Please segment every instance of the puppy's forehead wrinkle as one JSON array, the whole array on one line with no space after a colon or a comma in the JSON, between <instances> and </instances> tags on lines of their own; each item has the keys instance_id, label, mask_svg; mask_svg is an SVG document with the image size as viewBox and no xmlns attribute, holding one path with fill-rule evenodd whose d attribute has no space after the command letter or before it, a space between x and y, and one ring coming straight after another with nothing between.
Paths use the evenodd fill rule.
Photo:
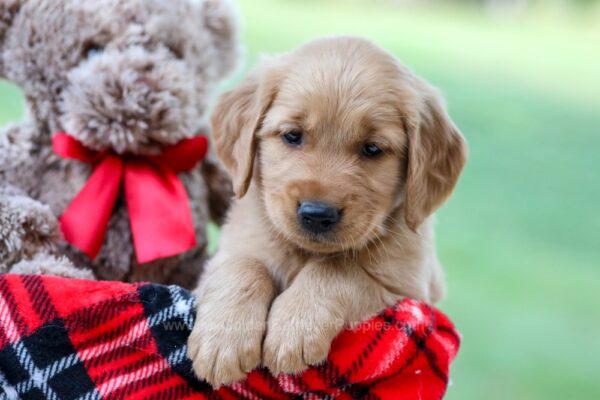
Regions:
<instances>
[{"instance_id":1,"label":"puppy's forehead wrinkle","mask_svg":"<svg viewBox=\"0 0 600 400\"><path fill-rule=\"evenodd\" d=\"M303 125L307 131L328 136L334 141L358 141L367 139L370 134L379 129L386 130L395 130L401 138L402 129L400 117L404 112L400 110L409 107L416 98L411 91L410 84L395 60L388 54L371 45L348 43L341 44L337 41L332 41L333 46L323 45L315 52L310 47L300 51L296 61L291 62L280 88L277 104L281 110L285 110L296 118L303 117ZM399 148L403 145L391 135L387 135L395 147ZM339 45L346 45L351 49L347 51L340 50ZM303 110L303 115L299 115L298 110Z\"/></svg>"},{"instance_id":2,"label":"puppy's forehead wrinkle","mask_svg":"<svg viewBox=\"0 0 600 400\"><path fill-rule=\"evenodd\" d=\"M267 115L267 125L273 127L290 123L298 125L309 132L316 133L334 132L350 136L338 138L342 140L359 139L377 129L386 129L393 125L397 128L401 127L399 114L392 94L383 92L375 93L350 94L341 98L322 88L308 88L284 83L274 104L273 108Z\"/></svg>"}]
</instances>

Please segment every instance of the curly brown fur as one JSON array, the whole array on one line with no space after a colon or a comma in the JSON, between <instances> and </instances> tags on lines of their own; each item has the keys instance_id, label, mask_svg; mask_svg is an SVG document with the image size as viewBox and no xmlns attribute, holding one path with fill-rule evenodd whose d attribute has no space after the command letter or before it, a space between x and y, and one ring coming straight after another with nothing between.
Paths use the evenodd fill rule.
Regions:
<instances>
[{"instance_id":1,"label":"curly brown fur","mask_svg":"<svg viewBox=\"0 0 600 400\"><path fill-rule=\"evenodd\" d=\"M89 269L83 269L75 267L67 257L63 256L59 256L45 252L38 252L32 257L21 261L13 265L10 272L16 274L39 275L54 275L71 278L92 280L97 279Z\"/></svg>"},{"instance_id":2,"label":"curly brown fur","mask_svg":"<svg viewBox=\"0 0 600 400\"><path fill-rule=\"evenodd\" d=\"M24 260L35 259L36 247L42 255L46 250L35 237L46 237L41 227L23 222L43 213L53 224L85 183L91 172L91 165L56 157L51 151L51 135L59 131L66 131L92 149L138 154L156 153L162 147L199 133L208 134L207 107L218 84L234 67L239 55L238 20L231 1L221 0L108 0L90 1L68 0L1 0L0 5L0 75L21 86L27 101L28 119L21 124L0 130L0 185L18 188L21 198L0 191L0 220L3 224L0 240L0 262L6 270ZM219 222L228 207L232 191L227 175L214 155L210 154L197 168L181 175L189 195L198 244L194 249L181 255L143 265L137 265L131 239L127 210L122 198L117 202L101 252L93 262L54 236L50 240L58 256L63 253L78 267L89 269L100 279L147 280L191 286L197 277L206 254L206 224L211 215ZM25 217L14 219L14 203L16 207ZM52 267L45 267L43 271L51 273Z\"/></svg>"},{"instance_id":3,"label":"curly brown fur","mask_svg":"<svg viewBox=\"0 0 600 400\"><path fill-rule=\"evenodd\" d=\"M59 237L58 222L48 206L41 203L24 194L14 187L4 185L0 189L0 272L7 272L12 264L20 260L33 257L41 251L48 251L52 249L52 245Z\"/></svg>"},{"instance_id":4,"label":"curly brown fur","mask_svg":"<svg viewBox=\"0 0 600 400\"><path fill-rule=\"evenodd\" d=\"M405 296L435 304L444 294L443 274L436 256L431 215L451 193L467 158L464 139L447 114L438 93L389 54L366 40L355 38L333 38L314 41L289 54L270 60L250 74L240 86L221 97L212 117L217 152L230 172L238 195L222 231L220 250L208 264L198 288L198 321L190 336L188 353L197 374L215 385L231 383L262 363L274 373L293 373L324 361L334 336L345 326L361 321ZM316 233L307 229L298 213L299 205L307 200L325 202L339 208L342 217L331 230ZM383 152L371 158L363 152L365 144L376 144ZM299 143L291 144L283 139L291 132L302 135Z\"/></svg>"}]
</instances>

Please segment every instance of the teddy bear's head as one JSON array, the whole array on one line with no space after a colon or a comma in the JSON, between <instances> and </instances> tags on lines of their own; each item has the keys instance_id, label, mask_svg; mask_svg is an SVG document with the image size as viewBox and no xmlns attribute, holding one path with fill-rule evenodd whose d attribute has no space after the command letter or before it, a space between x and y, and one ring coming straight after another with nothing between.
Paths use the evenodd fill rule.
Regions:
<instances>
[{"instance_id":1,"label":"teddy bear's head","mask_svg":"<svg viewBox=\"0 0 600 400\"><path fill-rule=\"evenodd\" d=\"M238 55L237 19L229 0L0 0L0 75L18 84L23 90L31 112L39 126L46 132L66 131L91 149L102 150L109 149L118 153L153 153L163 146L197 134L196 130L202 127L208 101L219 80L232 70Z\"/></svg>"}]
</instances>

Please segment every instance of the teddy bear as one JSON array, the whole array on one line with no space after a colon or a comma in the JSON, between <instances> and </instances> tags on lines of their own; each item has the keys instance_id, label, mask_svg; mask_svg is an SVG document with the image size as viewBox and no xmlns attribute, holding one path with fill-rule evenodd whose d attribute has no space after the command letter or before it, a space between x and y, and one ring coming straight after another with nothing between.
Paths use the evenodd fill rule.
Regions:
<instances>
[{"instance_id":1,"label":"teddy bear","mask_svg":"<svg viewBox=\"0 0 600 400\"><path fill-rule=\"evenodd\" d=\"M232 195L230 180L205 140L209 136L208 107L218 86L235 68L240 53L238 13L230 0L1 0L0 5L0 77L19 85L25 95L27 114L23 122L0 129L0 273L52 274L79 278L130 281L147 281L191 287L195 284L207 254L207 225L209 221L222 222Z\"/></svg>"}]
</instances>

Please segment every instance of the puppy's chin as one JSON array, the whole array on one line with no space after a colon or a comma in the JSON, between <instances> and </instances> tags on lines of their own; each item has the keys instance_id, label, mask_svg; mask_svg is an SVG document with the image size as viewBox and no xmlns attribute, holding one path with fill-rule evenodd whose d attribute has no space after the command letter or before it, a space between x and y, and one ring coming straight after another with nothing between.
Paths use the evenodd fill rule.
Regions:
<instances>
[{"instance_id":1,"label":"puppy's chin","mask_svg":"<svg viewBox=\"0 0 600 400\"><path fill-rule=\"evenodd\" d=\"M338 242L334 238L305 235L298 235L292 241L294 244L304 250L315 253L326 254L336 253L348 250L352 247L350 246L344 246L344 243Z\"/></svg>"},{"instance_id":2,"label":"puppy's chin","mask_svg":"<svg viewBox=\"0 0 600 400\"><path fill-rule=\"evenodd\" d=\"M380 231L375 224L367 224L372 228L356 229L347 227L324 234L313 234L303 230L294 221L289 223L280 223L276 220L272 220L275 229L292 245L306 251L321 254L331 254L349 251L357 251L368 245L371 241L375 240L380 233Z\"/></svg>"}]
</instances>

